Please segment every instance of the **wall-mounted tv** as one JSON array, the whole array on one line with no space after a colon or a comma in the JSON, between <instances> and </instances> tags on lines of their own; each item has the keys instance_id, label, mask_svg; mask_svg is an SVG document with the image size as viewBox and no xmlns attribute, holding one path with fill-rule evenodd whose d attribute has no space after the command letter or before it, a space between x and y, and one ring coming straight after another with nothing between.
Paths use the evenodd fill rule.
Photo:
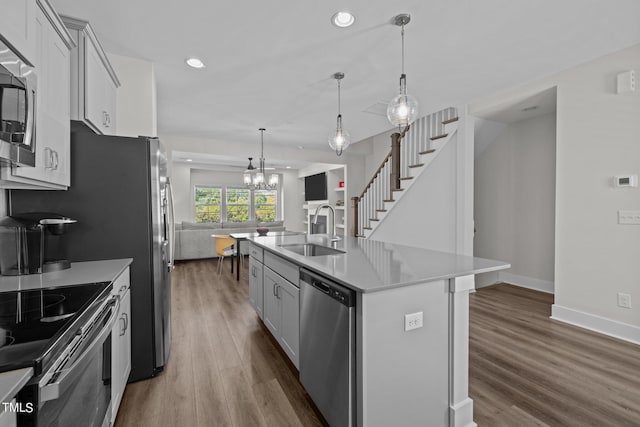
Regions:
<instances>
[{"instance_id":1,"label":"wall-mounted tv","mask_svg":"<svg viewBox=\"0 0 640 427\"><path fill-rule=\"evenodd\" d=\"M322 173L318 174L305 177L305 201L323 200L327 200L327 180L326 173Z\"/></svg>"}]
</instances>

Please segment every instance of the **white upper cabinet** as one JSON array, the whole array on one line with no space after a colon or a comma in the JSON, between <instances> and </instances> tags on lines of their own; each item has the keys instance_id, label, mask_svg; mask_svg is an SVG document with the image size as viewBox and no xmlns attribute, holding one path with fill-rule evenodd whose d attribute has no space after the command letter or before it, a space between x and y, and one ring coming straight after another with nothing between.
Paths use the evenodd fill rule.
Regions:
<instances>
[{"instance_id":1,"label":"white upper cabinet","mask_svg":"<svg viewBox=\"0 0 640 427\"><path fill-rule=\"evenodd\" d=\"M32 58L37 76L36 103L36 124L35 139L36 161L35 167L3 166L0 171L0 187L18 189L66 189L70 184L70 51L74 43L61 20L46 0L34 1L36 8L31 25L34 29L34 53Z\"/></svg>"},{"instance_id":2,"label":"white upper cabinet","mask_svg":"<svg viewBox=\"0 0 640 427\"><path fill-rule=\"evenodd\" d=\"M83 122L98 134L111 135L116 135L116 92L120 83L94 31L89 22L63 15L62 19L70 32L77 45L71 52L71 119Z\"/></svg>"},{"instance_id":3,"label":"white upper cabinet","mask_svg":"<svg viewBox=\"0 0 640 427\"><path fill-rule=\"evenodd\" d=\"M35 40L35 26L36 4L35 0L0 0L0 34L5 41L25 60L35 66L37 66L35 58L36 43Z\"/></svg>"}]
</instances>

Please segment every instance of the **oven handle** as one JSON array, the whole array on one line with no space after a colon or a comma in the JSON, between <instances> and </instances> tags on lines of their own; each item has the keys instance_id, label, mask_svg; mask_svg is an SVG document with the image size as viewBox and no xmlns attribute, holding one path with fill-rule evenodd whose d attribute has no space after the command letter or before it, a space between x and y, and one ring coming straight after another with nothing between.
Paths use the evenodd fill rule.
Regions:
<instances>
[{"instance_id":1,"label":"oven handle","mask_svg":"<svg viewBox=\"0 0 640 427\"><path fill-rule=\"evenodd\" d=\"M98 345L101 345L110 333L118 317L120 301L119 296L114 296L107 302L106 306L111 308L111 314L109 320L95 339L91 343L79 358L74 362L72 366L67 369L63 369L57 372L61 374L55 382L48 383L40 385L39 402L41 404L45 402L59 398L67 385L66 380L73 377L74 372L78 371L82 372L91 355Z\"/></svg>"}]
</instances>

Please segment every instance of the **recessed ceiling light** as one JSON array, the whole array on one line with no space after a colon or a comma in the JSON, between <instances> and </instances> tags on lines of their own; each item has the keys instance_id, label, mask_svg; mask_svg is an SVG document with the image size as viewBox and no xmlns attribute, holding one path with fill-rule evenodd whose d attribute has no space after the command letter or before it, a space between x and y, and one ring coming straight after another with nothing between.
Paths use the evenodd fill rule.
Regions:
<instances>
[{"instance_id":1,"label":"recessed ceiling light","mask_svg":"<svg viewBox=\"0 0 640 427\"><path fill-rule=\"evenodd\" d=\"M191 57L192 58L188 58L185 60L186 64L193 68L200 69L205 67L205 65L199 58Z\"/></svg>"},{"instance_id":2,"label":"recessed ceiling light","mask_svg":"<svg viewBox=\"0 0 640 427\"><path fill-rule=\"evenodd\" d=\"M286 169L291 169L291 166L286 166Z\"/></svg>"},{"instance_id":3,"label":"recessed ceiling light","mask_svg":"<svg viewBox=\"0 0 640 427\"><path fill-rule=\"evenodd\" d=\"M538 106L531 106L524 108L520 111L525 112L534 110L538 108Z\"/></svg>"},{"instance_id":4,"label":"recessed ceiling light","mask_svg":"<svg viewBox=\"0 0 640 427\"><path fill-rule=\"evenodd\" d=\"M193 160L189 158L184 160L187 162L192 162Z\"/></svg>"},{"instance_id":5,"label":"recessed ceiling light","mask_svg":"<svg viewBox=\"0 0 640 427\"><path fill-rule=\"evenodd\" d=\"M355 19L354 15L347 11L339 11L333 15L331 19L333 24L338 27L344 28L350 26L354 23Z\"/></svg>"}]
</instances>

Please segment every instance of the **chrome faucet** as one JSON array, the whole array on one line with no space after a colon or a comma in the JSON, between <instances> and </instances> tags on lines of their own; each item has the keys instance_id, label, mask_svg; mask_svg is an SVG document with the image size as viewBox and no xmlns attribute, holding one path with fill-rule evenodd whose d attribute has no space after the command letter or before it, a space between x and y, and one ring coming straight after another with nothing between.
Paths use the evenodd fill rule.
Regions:
<instances>
[{"instance_id":1,"label":"chrome faucet","mask_svg":"<svg viewBox=\"0 0 640 427\"><path fill-rule=\"evenodd\" d=\"M332 233L330 235L330 239L331 243L333 243L341 240L339 236L337 236L336 232L335 213L335 209L329 204L323 204L318 206L315 212L314 217L312 222L314 225L317 224L317 221L320 210L324 208L328 208L330 210L331 214Z\"/></svg>"}]
</instances>

